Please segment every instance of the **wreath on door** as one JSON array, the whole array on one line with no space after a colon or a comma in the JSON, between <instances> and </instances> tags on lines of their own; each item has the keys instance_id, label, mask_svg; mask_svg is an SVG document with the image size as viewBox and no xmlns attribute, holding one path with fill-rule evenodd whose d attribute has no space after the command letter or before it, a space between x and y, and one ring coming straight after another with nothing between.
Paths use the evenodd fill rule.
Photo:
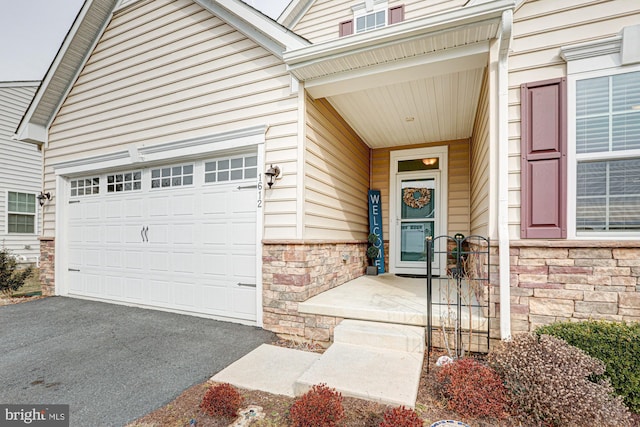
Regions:
<instances>
[{"instance_id":1,"label":"wreath on door","mask_svg":"<svg viewBox=\"0 0 640 427\"><path fill-rule=\"evenodd\" d=\"M427 188L403 188L403 202L408 206L414 209L420 209L430 203L432 190Z\"/></svg>"}]
</instances>

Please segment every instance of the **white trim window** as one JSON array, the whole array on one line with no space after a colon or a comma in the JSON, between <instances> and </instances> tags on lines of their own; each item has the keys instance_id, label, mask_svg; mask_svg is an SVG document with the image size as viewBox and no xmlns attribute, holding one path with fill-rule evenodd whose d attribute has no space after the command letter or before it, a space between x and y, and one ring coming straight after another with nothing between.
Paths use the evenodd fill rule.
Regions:
<instances>
[{"instance_id":1,"label":"white trim window","mask_svg":"<svg viewBox=\"0 0 640 427\"><path fill-rule=\"evenodd\" d=\"M36 195L33 193L27 193L8 191L7 194L7 232L11 234L36 234Z\"/></svg>"},{"instance_id":2,"label":"white trim window","mask_svg":"<svg viewBox=\"0 0 640 427\"><path fill-rule=\"evenodd\" d=\"M567 61L567 134L568 138L567 169L568 210L567 214L568 238L601 239L638 239L640 235L640 56L640 25L623 27L617 35L578 44L562 47L561 56Z\"/></svg>"},{"instance_id":3,"label":"white trim window","mask_svg":"<svg viewBox=\"0 0 640 427\"><path fill-rule=\"evenodd\" d=\"M374 1L370 0L352 7L353 14L354 30L355 33L360 33L384 27L387 25L388 1Z\"/></svg>"},{"instance_id":4,"label":"white trim window","mask_svg":"<svg viewBox=\"0 0 640 427\"><path fill-rule=\"evenodd\" d=\"M100 188L100 178L96 176L92 177L73 179L70 182L70 197L85 196L95 194L99 194Z\"/></svg>"},{"instance_id":5,"label":"white trim window","mask_svg":"<svg viewBox=\"0 0 640 427\"><path fill-rule=\"evenodd\" d=\"M575 141L576 175L576 232L629 231L640 231L640 147L640 71L609 75L575 80Z\"/></svg>"}]
</instances>

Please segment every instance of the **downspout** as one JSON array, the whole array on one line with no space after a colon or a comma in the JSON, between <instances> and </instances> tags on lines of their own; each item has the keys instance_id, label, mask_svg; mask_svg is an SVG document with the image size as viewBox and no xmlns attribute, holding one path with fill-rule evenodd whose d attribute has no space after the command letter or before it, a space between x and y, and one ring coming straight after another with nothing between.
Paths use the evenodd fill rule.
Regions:
<instances>
[{"instance_id":1,"label":"downspout","mask_svg":"<svg viewBox=\"0 0 640 427\"><path fill-rule=\"evenodd\" d=\"M510 276L510 249L508 219L508 159L509 155L508 132L508 59L512 37L513 17L513 10L505 10L502 15L501 32L500 37L498 65L498 189L498 227L499 249L500 317L500 339L507 340L511 338L511 331Z\"/></svg>"}]
</instances>

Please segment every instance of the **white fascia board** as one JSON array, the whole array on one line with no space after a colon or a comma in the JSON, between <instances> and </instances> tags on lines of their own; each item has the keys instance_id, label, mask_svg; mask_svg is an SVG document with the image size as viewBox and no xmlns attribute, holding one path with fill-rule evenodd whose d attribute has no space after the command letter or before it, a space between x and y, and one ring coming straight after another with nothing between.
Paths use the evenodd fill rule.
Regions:
<instances>
[{"instance_id":1,"label":"white fascia board","mask_svg":"<svg viewBox=\"0 0 640 427\"><path fill-rule=\"evenodd\" d=\"M53 164L55 175L69 176L92 172L96 172L123 167L158 164L170 160L195 158L218 152L236 150L264 143L266 138L267 125L260 125L179 141L174 141L146 147L131 147L127 150L122 150L106 154Z\"/></svg>"},{"instance_id":2,"label":"white fascia board","mask_svg":"<svg viewBox=\"0 0 640 427\"><path fill-rule=\"evenodd\" d=\"M193 0L198 4L241 32L265 48L278 57L282 59L283 51L291 49L298 49L308 45L307 41L256 10L238 0Z\"/></svg>"},{"instance_id":3,"label":"white fascia board","mask_svg":"<svg viewBox=\"0 0 640 427\"><path fill-rule=\"evenodd\" d=\"M292 0L288 5L281 13L277 20L281 24L288 28L292 28L297 25L300 21L306 14L315 1L313 0Z\"/></svg>"},{"instance_id":4,"label":"white fascia board","mask_svg":"<svg viewBox=\"0 0 640 427\"><path fill-rule=\"evenodd\" d=\"M288 48L283 57L290 71L297 68L317 62L350 54L355 51L362 51L377 47L384 44L398 42L406 39L452 29L466 25L492 20L500 22L503 11L513 9L515 4L514 0L500 0L492 2L480 4L422 18L392 25L373 31L347 36L294 50Z\"/></svg>"},{"instance_id":5,"label":"white fascia board","mask_svg":"<svg viewBox=\"0 0 640 427\"><path fill-rule=\"evenodd\" d=\"M58 69L61 65L62 61L71 45L78 30L83 23L87 14L95 0L86 0L83 5L57 54L47 72L27 111L26 111L16 132L19 140L23 132L22 128L31 125L31 119L43 97L45 93L48 89ZM103 23L101 28L88 52L86 52L82 62L77 68L71 82L75 82L86 63L89 57L88 53L93 51L111 19L106 19ZM72 88L74 84L69 84L65 92L51 113L45 129L46 134L52 122ZM38 143L46 143L46 137Z\"/></svg>"},{"instance_id":6,"label":"white fascia board","mask_svg":"<svg viewBox=\"0 0 640 427\"><path fill-rule=\"evenodd\" d=\"M12 136L12 139L24 142L31 143L39 145L45 144L47 140L47 128L43 126L30 123L23 123L18 130L16 134Z\"/></svg>"},{"instance_id":7,"label":"white fascia board","mask_svg":"<svg viewBox=\"0 0 640 427\"><path fill-rule=\"evenodd\" d=\"M335 96L356 91L369 89L386 85L390 82L397 83L415 80L417 76L424 78L481 68L487 66L487 57L489 50L489 42L483 42L450 49L444 51L373 66L309 80L305 81L305 87L310 95L314 98Z\"/></svg>"}]
</instances>

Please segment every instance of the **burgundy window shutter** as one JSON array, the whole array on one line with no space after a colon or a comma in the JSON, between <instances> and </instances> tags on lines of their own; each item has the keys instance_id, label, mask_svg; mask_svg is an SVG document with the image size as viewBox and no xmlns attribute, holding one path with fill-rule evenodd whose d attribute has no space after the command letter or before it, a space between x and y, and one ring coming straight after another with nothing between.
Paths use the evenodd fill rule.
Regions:
<instances>
[{"instance_id":1,"label":"burgundy window shutter","mask_svg":"<svg viewBox=\"0 0 640 427\"><path fill-rule=\"evenodd\" d=\"M566 78L523 84L521 88L521 238L566 238L567 174L567 144L566 139L567 129L566 106Z\"/></svg>"},{"instance_id":2,"label":"burgundy window shutter","mask_svg":"<svg viewBox=\"0 0 640 427\"><path fill-rule=\"evenodd\" d=\"M339 37L341 37L353 34L354 28L353 24L353 20L349 20L347 21L341 22L339 25Z\"/></svg>"},{"instance_id":3,"label":"burgundy window shutter","mask_svg":"<svg viewBox=\"0 0 640 427\"><path fill-rule=\"evenodd\" d=\"M396 6L389 8L388 13L388 17L389 15L388 21L389 25L397 23L404 21L404 5L398 5L400 6Z\"/></svg>"}]
</instances>

